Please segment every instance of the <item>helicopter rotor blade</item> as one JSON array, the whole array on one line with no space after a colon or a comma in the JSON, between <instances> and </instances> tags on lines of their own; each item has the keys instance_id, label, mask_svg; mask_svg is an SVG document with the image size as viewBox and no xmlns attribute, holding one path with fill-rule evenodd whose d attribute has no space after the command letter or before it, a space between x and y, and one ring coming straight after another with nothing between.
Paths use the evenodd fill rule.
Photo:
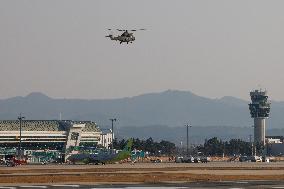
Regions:
<instances>
[{"instance_id":1,"label":"helicopter rotor blade","mask_svg":"<svg viewBox=\"0 0 284 189\"><path fill-rule=\"evenodd\" d=\"M129 30L127 31L132 31L143 30L147 30L144 28L140 29L136 29ZM119 31L126 31L128 30L122 29L116 29Z\"/></svg>"},{"instance_id":2,"label":"helicopter rotor blade","mask_svg":"<svg viewBox=\"0 0 284 189\"><path fill-rule=\"evenodd\" d=\"M133 29L129 31L135 31L139 30L143 31L147 29L141 28L143 29Z\"/></svg>"}]
</instances>

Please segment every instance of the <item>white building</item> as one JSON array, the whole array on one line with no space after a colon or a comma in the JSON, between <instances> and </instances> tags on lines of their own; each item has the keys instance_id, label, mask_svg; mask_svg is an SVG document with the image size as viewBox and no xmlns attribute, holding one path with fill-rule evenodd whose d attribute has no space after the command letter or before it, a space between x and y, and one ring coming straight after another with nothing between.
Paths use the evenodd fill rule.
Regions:
<instances>
[{"instance_id":1,"label":"white building","mask_svg":"<svg viewBox=\"0 0 284 189\"><path fill-rule=\"evenodd\" d=\"M267 136L266 138L267 144L266 142L267 146L267 153L268 155L277 156L283 156L284 154L284 145L283 140L284 142L284 137L282 136Z\"/></svg>"},{"instance_id":2,"label":"white building","mask_svg":"<svg viewBox=\"0 0 284 189\"><path fill-rule=\"evenodd\" d=\"M106 148L109 148L112 143L113 138L112 137L112 133L111 129L106 132L102 132L100 135L100 141L97 143L99 144Z\"/></svg>"},{"instance_id":3,"label":"white building","mask_svg":"<svg viewBox=\"0 0 284 189\"><path fill-rule=\"evenodd\" d=\"M95 122L87 121L72 121L68 120L64 121L52 120L23 120L21 126L22 130L21 137L21 148L26 150L41 149L60 150L63 152L71 146L94 146L99 143L102 132L100 130L97 126ZM19 120L0 120L0 147L4 147L9 148L14 147L18 148L20 141L20 124Z\"/></svg>"},{"instance_id":4,"label":"white building","mask_svg":"<svg viewBox=\"0 0 284 189\"><path fill-rule=\"evenodd\" d=\"M266 144L273 144L278 143L282 143L281 139L273 138L266 138Z\"/></svg>"}]
</instances>

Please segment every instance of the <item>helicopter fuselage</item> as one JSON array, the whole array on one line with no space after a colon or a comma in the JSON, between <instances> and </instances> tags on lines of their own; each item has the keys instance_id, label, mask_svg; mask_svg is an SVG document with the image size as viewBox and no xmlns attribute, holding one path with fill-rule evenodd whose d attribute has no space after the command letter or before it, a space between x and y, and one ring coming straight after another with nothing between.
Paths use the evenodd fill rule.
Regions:
<instances>
[{"instance_id":1,"label":"helicopter fuselage","mask_svg":"<svg viewBox=\"0 0 284 189\"><path fill-rule=\"evenodd\" d=\"M109 37L111 40L115 40L120 42L120 44L125 43L133 43L131 42L135 41L135 36L134 38L133 32L140 30L147 30L145 29L133 29L129 30L121 29L115 29L121 32L123 31L124 32L120 35L116 36L114 36L111 34L105 37ZM113 30L109 28L108 30L111 31Z\"/></svg>"},{"instance_id":2,"label":"helicopter fuselage","mask_svg":"<svg viewBox=\"0 0 284 189\"><path fill-rule=\"evenodd\" d=\"M133 35L129 36L114 36L110 35L106 37L110 37L111 41L112 40L120 41L120 45L121 44L124 42L128 44L130 42L131 44L134 40L135 42L135 37Z\"/></svg>"}]
</instances>

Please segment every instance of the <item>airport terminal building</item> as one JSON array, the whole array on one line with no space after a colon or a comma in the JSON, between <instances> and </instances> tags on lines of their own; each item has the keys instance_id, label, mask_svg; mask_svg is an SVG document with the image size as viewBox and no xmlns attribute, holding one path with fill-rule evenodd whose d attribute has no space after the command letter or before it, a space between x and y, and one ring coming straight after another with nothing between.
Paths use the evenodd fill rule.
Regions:
<instances>
[{"instance_id":1,"label":"airport terminal building","mask_svg":"<svg viewBox=\"0 0 284 189\"><path fill-rule=\"evenodd\" d=\"M53 120L22 120L20 124L20 120L0 120L0 147L5 148L18 148L20 141L20 126L21 126L21 149L28 150L41 150L45 149L52 150L58 150L63 152L71 146L95 146L98 144L104 144L101 140L102 132L98 127L95 122L89 121Z\"/></svg>"}]
</instances>

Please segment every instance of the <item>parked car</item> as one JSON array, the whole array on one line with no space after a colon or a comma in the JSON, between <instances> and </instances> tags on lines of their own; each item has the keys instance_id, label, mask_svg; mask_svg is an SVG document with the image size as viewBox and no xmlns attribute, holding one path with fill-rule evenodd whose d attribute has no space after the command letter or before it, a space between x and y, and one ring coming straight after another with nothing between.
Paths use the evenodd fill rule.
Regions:
<instances>
[{"instance_id":1,"label":"parked car","mask_svg":"<svg viewBox=\"0 0 284 189\"><path fill-rule=\"evenodd\" d=\"M262 162L262 156L252 156L251 161L254 162Z\"/></svg>"},{"instance_id":2,"label":"parked car","mask_svg":"<svg viewBox=\"0 0 284 189\"><path fill-rule=\"evenodd\" d=\"M210 162L210 158L205 156L204 156L200 158L200 160L202 163L206 163Z\"/></svg>"},{"instance_id":3,"label":"parked car","mask_svg":"<svg viewBox=\"0 0 284 189\"><path fill-rule=\"evenodd\" d=\"M162 163L162 160L160 159L151 159L150 161L153 163Z\"/></svg>"},{"instance_id":4,"label":"parked car","mask_svg":"<svg viewBox=\"0 0 284 189\"><path fill-rule=\"evenodd\" d=\"M240 156L239 159L240 162L250 162L251 160L251 158L247 156Z\"/></svg>"},{"instance_id":5,"label":"parked car","mask_svg":"<svg viewBox=\"0 0 284 189\"><path fill-rule=\"evenodd\" d=\"M179 156L175 158L175 162L178 163L182 163L183 161L183 157L181 156Z\"/></svg>"},{"instance_id":6,"label":"parked car","mask_svg":"<svg viewBox=\"0 0 284 189\"><path fill-rule=\"evenodd\" d=\"M201 162L200 157L195 157L194 159L194 163L200 163Z\"/></svg>"},{"instance_id":7,"label":"parked car","mask_svg":"<svg viewBox=\"0 0 284 189\"><path fill-rule=\"evenodd\" d=\"M194 162L194 158L191 156L187 157L184 157L182 162L185 163L193 163Z\"/></svg>"}]
</instances>

